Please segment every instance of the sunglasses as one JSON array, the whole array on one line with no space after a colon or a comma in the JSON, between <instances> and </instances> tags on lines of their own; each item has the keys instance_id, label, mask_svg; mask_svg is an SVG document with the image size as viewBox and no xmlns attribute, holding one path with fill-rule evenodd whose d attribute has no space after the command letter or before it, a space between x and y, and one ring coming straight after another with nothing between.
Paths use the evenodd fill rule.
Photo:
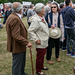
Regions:
<instances>
[{"instance_id":1,"label":"sunglasses","mask_svg":"<svg viewBox=\"0 0 75 75\"><path fill-rule=\"evenodd\" d=\"M55 7L50 7L53 8L57 8Z\"/></svg>"}]
</instances>

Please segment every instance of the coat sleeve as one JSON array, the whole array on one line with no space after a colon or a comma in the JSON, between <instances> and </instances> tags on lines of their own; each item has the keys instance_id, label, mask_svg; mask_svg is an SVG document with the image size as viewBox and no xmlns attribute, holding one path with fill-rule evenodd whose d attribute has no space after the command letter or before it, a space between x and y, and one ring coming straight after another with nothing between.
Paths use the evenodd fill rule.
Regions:
<instances>
[{"instance_id":1,"label":"coat sleeve","mask_svg":"<svg viewBox=\"0 0 75 75\"><path fill-rule=\"evenodd\" d=\"M14 19L10 25L11 32L13 39L14 39L19 43L25 45L29 44L28 43L28 41L24 38L26 37L23 37L20 33L20 21L19 23L18 19Z\"/></svg>"},{"instance_id":2,"label":"coat sleeve","mask_svg":"<svg viewBox=\"0 0 75 75\"><path fill-rule=\"evenodd\" d=\"M33 21L32 23L31 21L31 24L28 30L29 34L30 41L31 40L33 40L35 43L38 39L38 38L36 34L37 30L39 29L39 25L37 21Z\"/></svg>"}]
</instances>

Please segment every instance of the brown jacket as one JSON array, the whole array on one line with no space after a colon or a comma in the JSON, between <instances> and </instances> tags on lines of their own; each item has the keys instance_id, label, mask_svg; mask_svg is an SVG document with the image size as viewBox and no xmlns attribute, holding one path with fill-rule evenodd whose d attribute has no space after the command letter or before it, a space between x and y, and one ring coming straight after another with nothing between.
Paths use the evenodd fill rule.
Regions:
<instances>
[{"instance_id":1,"label":"brown jacket","mask_svg":"<svg viewBox=\"0 0 75 75\"><path fill-rule=\"evenodd\" d=\"M18 53L25 52L26 48L27 43L28 45L27 36L27 31L23 23L19 17L19 15L18 17L16 13L12 13L8 18L6 22L7 38L7 51L14 53Z\"/></svg>"}]
</instances>

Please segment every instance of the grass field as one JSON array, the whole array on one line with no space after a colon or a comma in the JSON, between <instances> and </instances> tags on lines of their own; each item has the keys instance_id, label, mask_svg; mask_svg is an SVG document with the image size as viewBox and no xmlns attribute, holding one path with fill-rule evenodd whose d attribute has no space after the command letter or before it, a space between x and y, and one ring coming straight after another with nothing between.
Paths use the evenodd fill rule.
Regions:
<instances>
[{"instance_id":1,"label":"grass field","mask_svg":"<svg viewBox=\"0 0 75 75\"><path fill-rule=\"evenodd\" d=\"M47 71L43 71L48 75L74 75L72 68L74 65L75 67L75 58L71 58L70 56L66 56L66 52L62 52L60 49L60 54L61 62L57 62L55 58L55 51L53 48L52 60L54 61L54 65L51 65L47 64L46 60L46 56L45 59L44 65L48 67L50 69ZM6 42L7 38L6 33L6 29L4 25L4 28L0 30L0 75L11 75L12 65L12 54L8 52L7 53L6 46ZM30 54L30 50L31 49L27 48L26 61L26 63L25 72L29 74L30 75L32 75L31 63ZM33 59L34 69L34 74L36 70L35 69L35 63L36 57L36 53L35 48L33 43L32 50ZM28 24L27 26L26 18L23 18L23 21L27 29L28 29ZM34 75L36 75L35 73Z\"/></svg>"}]
</instances>

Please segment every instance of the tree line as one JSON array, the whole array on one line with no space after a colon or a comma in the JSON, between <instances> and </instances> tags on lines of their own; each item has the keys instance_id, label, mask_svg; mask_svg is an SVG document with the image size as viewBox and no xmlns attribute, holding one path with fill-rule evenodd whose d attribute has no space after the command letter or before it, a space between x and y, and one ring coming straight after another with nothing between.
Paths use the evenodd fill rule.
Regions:
<instances>
[{"instance_id":1,"label":"tree line","mask_svg":"<svg viewBox=\"0 0 75 75\"><path fill-rule=\"evenodd\" d=\"M0 0L0 3L5 3L12 2L10 3L17 2L21 2L22 4L22 1L27 1L28 2L29 1L33 3L34 4L35 4L40 2L45 4L46 3L49 1L54 1L52 0ZM64 0L53 0L59 3L64 2ZM75 0L71 0L74 2L75 4Z\"/></svg>"}]
</instances>

